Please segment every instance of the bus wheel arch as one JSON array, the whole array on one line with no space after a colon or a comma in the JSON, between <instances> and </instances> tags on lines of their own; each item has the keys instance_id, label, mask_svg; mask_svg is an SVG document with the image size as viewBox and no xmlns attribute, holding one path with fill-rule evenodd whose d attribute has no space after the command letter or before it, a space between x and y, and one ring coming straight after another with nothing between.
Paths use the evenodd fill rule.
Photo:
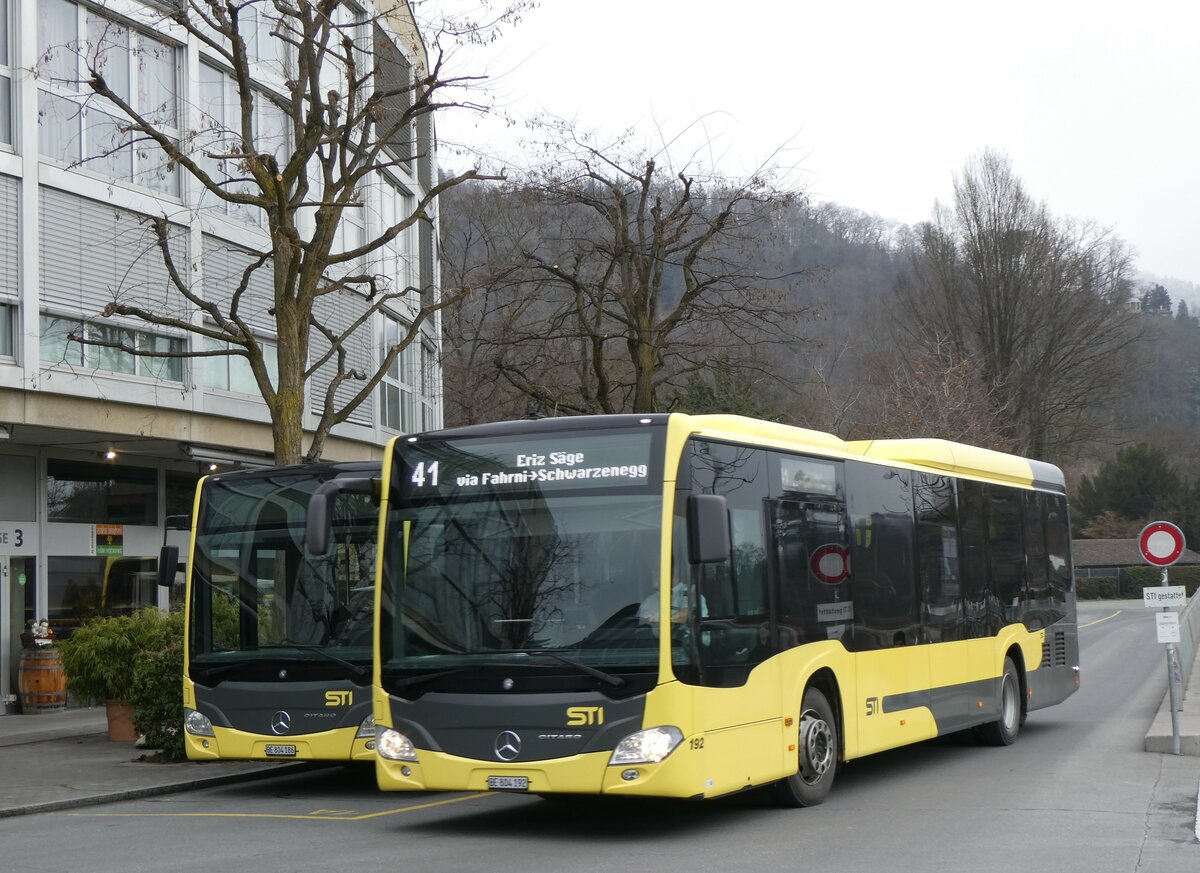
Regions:
<instances>
[{"instance_id":1,"label":"bus wheel arch","mask_svg":"<svg viewBox=\"0 0 1200 873\"><path fill-rule=\"evenodd\" d=\"M836 680L827 672L813 676L806 686L800 707L797 744L798 766L797 772L778 781L773 787L776 802L787 807L806 807L821 803L831 790L843 752L841 740L843 734L840 716Z\"/></svg>"},{"instance_id":2,"label":"bus wheel arch","mask_svg":"<svg viewBox=\"0 0 1200 873\"><path fill-rule=\"evenodd\" d=\"M1020 727L1025 725L1028 715L1029 699L1026 668L1023 652L1019 645L1013 644L1005 655L1012 660L1017 672L1020 711L1019 718Z\"/></svg>"},{"instance_id":3,"label":"bus wheel arch","mask_svg":"<svg viewBox=\"0 0 1200 873\"><path fill-rule=\"evenodd\" d=\"M1010 651L1006 653L1000 680L997 719L981 725L977 729L977 737L986 745L1005 746L1014 744L1024 719L1026 710L1023 673L1016 664L1020 659L1020 655Z\"/></svg>"}]
</instances>

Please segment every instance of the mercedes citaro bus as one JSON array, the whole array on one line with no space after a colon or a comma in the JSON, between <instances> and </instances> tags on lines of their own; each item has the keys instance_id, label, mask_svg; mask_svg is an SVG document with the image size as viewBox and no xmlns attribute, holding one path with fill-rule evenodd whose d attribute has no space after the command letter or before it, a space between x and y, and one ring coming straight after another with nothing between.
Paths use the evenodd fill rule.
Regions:
<instances>
[{"instance_id":1,"label":"mercedes citaro bus","mask_svg":"<svg viewBox=\"0 0 1200 873\"><path fill-rule=\"evenodd\" d=\"M340 761L373 760L374 732L371 705L372 622L379 507L370 485L381 469L378 463L319 463L207 476L197 488L186 600L187 642L184 669L186 754L193 759L319 759ZM364 490L341 492L331 507L329 547L316 557L305 548L306 515L312 495L325 481L350 478Z\"/></svg>"},{"instance_id":2,"label":"mercedes citaro bus","mask_svg":"<svg viewBox=\"0 0 1200 873\"><path fill-rule=\"evenodd\" d=\"M380 493L382 517L373 680L378 785L387 790L470 790L706 798L766 785L786 805L812 805L824 799L844 761L956 731L972 730L986 743L1011 745L1028 713L1062 701L1078 687L1078 647L1066 496L1062 472L1050 464L938 440L844 441L828 434L734 416L654 414L529 420L467 427L396 438L385 455ZM334 481L314 497L308 542L318 553L328 553L322 530L346 483Z\"/></svg>"}]
</instances>

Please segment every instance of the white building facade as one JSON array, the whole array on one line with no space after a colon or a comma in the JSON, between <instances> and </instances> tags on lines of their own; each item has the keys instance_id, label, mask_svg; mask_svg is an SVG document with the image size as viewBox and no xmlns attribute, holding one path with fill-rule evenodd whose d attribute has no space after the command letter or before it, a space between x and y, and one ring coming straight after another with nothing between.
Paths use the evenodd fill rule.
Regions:
<instances>
[{"instance_id":1,"label":"white building facade","mask_svg":"<svg viewBox=\"0 0 1200 873\"><path fill-rule=\"evenodd\" d=\"M149 145L112 150L121 121L78 83L86 78L83 55L103 39L105 80L118 83L137 109L154 107L157 124L185 142L238 106L232 75L218 56L180 27L147 13L165 5L134 0L0 0L0 484L0 693L8 713L16 710L20 633L32 618L66 631L95 611L102 596L110 607L164 604L168 598L151 581L161 545L185 545L196 481L207 472L272 463L269 415L243 357L153 358L71 341L72 334L165 352L210 351L220 347L213 340L131 319L102 316L107 303L121 299L174 308L198 325L206 317L171 287L165 259L155 244L149 218L169 221L172 259L206 300L226 301L255 252L270 248L263 223L252 210L227 207ZM373 459L392 435L440 426L439 320L433 317L349 420L335 428L324 452L328 460ZM361 191L362 206L342 225L339 242L348 252L410 213L436 177L431 121L414 124L412 157L381 172ZM405 3L383 15L368 3L343 10L343 22L368 54L387 56L397 77L410 77L426 63L411 15ZM356 266L429 294L437 294L435 213ZM287 151L288 126L270 97L288 71L287 48L247 12L248 43L258 62L255 129ZM345 346L351 365L369 374L411 321L413 310L402 301L370 318ZM246 289L244 310L269 362L274 352L271 273L259 269ZM351 325L368 304L357 294L333 294L324 302L327 323ZM314 425L330 372L318 372L310 385L306 426Z\"/></svg>"}]
</instances>

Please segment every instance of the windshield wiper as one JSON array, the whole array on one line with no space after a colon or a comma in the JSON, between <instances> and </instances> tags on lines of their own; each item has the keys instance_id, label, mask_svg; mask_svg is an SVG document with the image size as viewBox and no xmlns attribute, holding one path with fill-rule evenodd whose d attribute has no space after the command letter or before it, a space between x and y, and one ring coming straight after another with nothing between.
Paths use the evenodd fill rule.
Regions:
<instances>
[{"instance_id":1,"label":"windshield wiper","mask_svg":"<svg viewBox=\"0 0 1200 873\"><path fill-rule=\"evenodd\" d=\"M551 650L541 649L530 649L514 654L537 655L547 656L575 668L588 675L614 687L623 687L627 682L623 677L603 671L584 663L568 657Z\"/></svg>"},{"instance_id":2,"label":"windshield wiper","mask_svg":"<svg viewBox=\"0 0 1200 873\"><path fill-rule=\"evenodd\" d=\"M197 664L193 659L190 665L191 671L202 673L203 682L209 682L221 676L238 668L244 667L246 662L244 661L215 665L209 665L202 662ZM202 677L198 676L195 678L199 679Z\"/></svg>"},{"instance_id":3,"label":"windshield wiper","mask_svg":"<svg viewBox=\"0 0 1200 873\"><path fill-rule=\"evenodd\" d=\"M469 671L468 668L455 668L442 671L426 674L390 679L390 684L396 686L407 686L420 684L440 678Z\"/></svg>"},{"instance_id":4,"label":"windshield wiper","mask_svg":"<svg viewBox=\"0 0 1200 873\"><path fill-rule=\"evenodd\" d=\"M285 649L292 649L306 652L311 651L343 667L357 677L365 680L370 678L370 668L344 659L330 653L322 646L314 644L287 643L277 645L259 646L243 649L243 651L267 651Z\"/></svg>"}]
</instances>

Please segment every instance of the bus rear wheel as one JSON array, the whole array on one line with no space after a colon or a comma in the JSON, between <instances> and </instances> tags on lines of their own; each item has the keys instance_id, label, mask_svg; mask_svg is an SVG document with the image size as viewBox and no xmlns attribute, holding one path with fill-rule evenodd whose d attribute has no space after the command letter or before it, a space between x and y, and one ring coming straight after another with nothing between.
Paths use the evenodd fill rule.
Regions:
<instances>
[{"instance_id":1,"label":"bus rear wheel","mask_svg":"<svg viewBox=\"0 0 1200 873\"><path fill-rule=\"evenodd\" d=\"M804 807L816 805L823 801L831 789L838 765L839 743L836 720L832 708L824 694L816 688L810 687L804 692L799 729L799 767L796 774L786 777L774 785L775 800L781 805L791 807Z\"/></svg>"},{"instance_id":2,"label":"bus rear wheel","mask_svg":"<svg viewBox=\"0 0 1200 873\"><path fill-rule=\"evenodd\" d=\"M1006 657L1001 682L999 704L999 718L995 721L982 725L978 729L978 738L987 745L1002 746L1010 745L1016 740L1022 721L1022 712L1019 677L1014 663L1011 658Z\"/></svg>"}]
</instances>

